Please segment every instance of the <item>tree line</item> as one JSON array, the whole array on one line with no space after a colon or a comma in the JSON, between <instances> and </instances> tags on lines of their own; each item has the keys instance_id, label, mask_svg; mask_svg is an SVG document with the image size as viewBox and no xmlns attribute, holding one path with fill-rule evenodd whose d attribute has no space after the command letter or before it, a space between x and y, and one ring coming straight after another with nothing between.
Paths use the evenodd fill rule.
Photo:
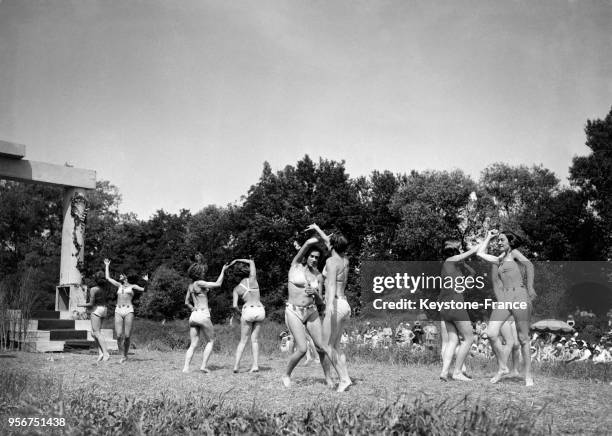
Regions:
<instances>
[{"instance_id":1,"label":"tree line","mask_svg":"<svg viewBox=\"0 0 612 436\"><path fill-rule=\"evenodd\" d=\"M589 155L574 157L569 170L569 185L563 185L553 172L543 167L494 163L483 169L477 181L460 170L446 171L430 170L396 174L389 171L374 171L368 176L352 178L347 174L344 161L321 159L314 161L307 155L296 163L276 172L264 161L261 175L239 202L225 206L206 206L196 212L181 210L177 215L160 209L147 221L118 211L122 194L108 181L99 181L95 190L90 192L85 244L84 277L91 280L101 268L103 258L112 258L112 271L136 276L146 272L152 277L148 292L139 299L137 315L154 318L173 318L187 316L183 302L188 281L186 272L195 252L202 252L208 263L210 279L216 278L223 263L237 257L251 257L256 261L263 300L272 316L280 319L286 294L287 271L297 248L307 237L302 230L314 221L327 231L340 231L349 239L349 253L354 270L347 291L352 307L360 304L359 264L364 260L440 260L440 252L445 240L475 241L482 233L483 222L510 228L522 235L526 244L520 249L532 260L608 260L612 256L612 109L605 118L586 121L585 132ZM60 188L0 181L0 284L6 293L15 287L25 272L36 277L36 307L52 308L58 278L62 220ZM228 315L231 304L231 290L238 278L230 273L222 289L209 297L215 322ZM561 289L544 290L539 309L542 313L566 311L571 303Z\"/></svg>"}]
</instances>

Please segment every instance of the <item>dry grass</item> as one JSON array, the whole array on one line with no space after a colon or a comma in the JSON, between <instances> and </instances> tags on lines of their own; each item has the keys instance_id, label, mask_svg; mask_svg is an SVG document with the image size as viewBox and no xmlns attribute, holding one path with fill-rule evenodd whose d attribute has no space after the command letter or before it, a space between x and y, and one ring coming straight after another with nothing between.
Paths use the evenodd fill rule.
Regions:
<instances>
[{"instance_id":1,"label":"dry grass","mask_svg":"<svg viewBox=\"0 0 612 436\"><path fill-rule=\"evenodd\" d=\"M378 424L387 429L407 416L427 422L440 430L439 434L448 434L453 425L460 425L471 434L486 434L495 429L501 434L524 433L526 429L537 434L605 433L612 424L608 409L612 401L612 387L602 382L564 379L540 375L536 378L537 386L529 390L519 381L507 381L493 386L488 381L488 375L474 368L475 381L468 383L453 382L444 383L437 380L438 368L426 365L407 366L376 363L354 363L350 368L355 384L346 394L335 393L324 386L319 365L297 366L293 388L285 389L279 381L286 362L277 356L264 357L259 374L233 374L231 355L215 354L211 362L212 373L207 375L197 371L187 374L181 373L184 353L176 352L136 351L127 364L120 365L115 355L106 365L94 365L95 356L88 354L38 354L16 353L14 358L2 358L2 380L14 380L11 385L4 381L3 424L10 415L25 416L34 413L52 413L50 403L37 405L36 400L52 393L55 399L63 398L71 428L84 430L95 423L94 415L107 405L111 414L103 419L117 419L130 427L121 405L129 407L131 419L153 408L159 412L150 416L140 424L145 432L165 431L175 427L165 427L159 421L161 404L168 410L162 413L166 420L183 420L181 409L194 411L193 424L202 423L201 407L224 412L211 418L217 426L230 425L220 418L231 415L240 420L250 414L263 420L280 419L286 424L308 421L328 430L333 422L339 422L358 433L367 433ZM89 408L92 420L77 421ZM199 353L191 366L196 370L202 357ZM369 422L357 428L352 420ZM30 377L28 382L21 380L26 373Z\"/></svg>"}]
</instances>

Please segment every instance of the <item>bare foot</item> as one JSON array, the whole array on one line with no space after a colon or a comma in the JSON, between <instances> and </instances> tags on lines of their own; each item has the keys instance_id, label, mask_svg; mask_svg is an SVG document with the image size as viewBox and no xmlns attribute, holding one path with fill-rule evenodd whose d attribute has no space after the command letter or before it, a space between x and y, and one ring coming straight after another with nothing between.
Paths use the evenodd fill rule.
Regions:
<instances>
[{"instance_id":1,"label":"bare foot","mask_svg":"<svg viewBox=\"0 0 612 436\"><path fill-rule=\"evenodd\" d=\"M185 373L189 373L189 371L190 373L189 368L185 367L186 368L183 368L182 372Z\"/></svg>"},{"instance_id":2,"label":"bare foot","mask_svg":"<svg viewBox=\"0 0 612 436\"><path fill-rule=\"evenodd\" d=\"M200 369L201 372L208 374L210 373L210 370L208 368L202 367Z\"/></svg>"},{"instance_id":3,"label":"bare foot","mask_svg":"<svg viewBox=\"0 0 612 436\"><path fill-rule=\"evenodd\" d=\"M472 379L468 377L467 377L462 373L456 373L452 375L452 379L454 380L463 381L472 381Z\"/></svg>"},{"instance_id":4,"label":"bare foot","mask_svg":"<svg viewBox=\"0 0 612 436\"><path fill-rule=\"evenodd\" d=\"M282 377L282 382L284 386L288 388L289 387L291 386L291 380L289 376L285 375L283 376Z\"/></svg>"},{"instance_id":5,"label":"bare foot","mask_svg":"<svg viewBox=\"0 0 612 436\"><path fill-rule=\"evenodd\" d=\"M328 387L333 388L335 387L335 384L333 380L331 379L326 379L325 382Z\"/></svg>"},{"instance_id":6,"label":"bare foot","mask_svg":"<svg viewBox=\"0 0 612 436\"><path fill-rule=\"evenodd\" d=\"M492 383L496 383L500 381L505 376L509 373L509 370L507 369L500 369L495 376L491 378L490 382Z\"/></svg>"},{"instance_id":7,"label":"bare foot","mask_svg":"<svg viewBox=\"0 0 612 436\"><path fill-rule=\"evenodd\" d=\"M502 378L515 379L521 378L521 374L517 371L514 371L514 370L509 373L503 376L505 377Z\"/></svg>"},{"instance_id":8,"label":"bare foot","mask_svg":"<svg viewBox=\"0 0 612 436\"><path fill-rule=\"evenodd\" d=\"M258 367L254 367L250 369L249 372L250 373L255 373L259 372L259 368Z\"/></svg>"},{"instance_id":9,"label":"bare foot","mask_svg":"<svg viewBox=\"0 0 612 436\"><path fill-rule=\"evenodd\" d=\"M119 363L122 364L126 362L127 361L127 357L123 357L121 358Z\"/></svg>"},{"instance_id":10,"label":"bare foot","mask_svg":"<svg viewBox=\"0 0 612 436\"><path fill-rule=\"evenodd\" d=\"M349 379L345 381L340 381L336 391L339 392L344 392L352 383L350 379Z\"/></svg>"},{"instance_id":11,"label":"bare foot","mask_svg":"<svg viewBox=\"0 0 612 436\"><path fill-rule=\"evenodd\" d=\"M96 361L97 362L99 362L103 360L104 356L103 352L102 354L101 352L98 356L98 357Z\"/></svg>"}]
</instances>

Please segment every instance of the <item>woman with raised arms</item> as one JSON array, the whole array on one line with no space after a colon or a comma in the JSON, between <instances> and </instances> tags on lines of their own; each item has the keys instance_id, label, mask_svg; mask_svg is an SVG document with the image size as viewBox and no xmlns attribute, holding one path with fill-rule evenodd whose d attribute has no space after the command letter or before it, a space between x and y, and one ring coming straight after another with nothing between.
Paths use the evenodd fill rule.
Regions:
<instances>
[{"instance_id":1,"label":"woman with raised arms","mask_svg":"<svg viewBox=\"0 0 612 436\"><path fill-rule=\"evenodd\" d=\"M502 343L500 332L503 324L513 316L524 361L526 387L534 384L531 365L530 335L529 335L532 301L536 294L533 287L534 273L533 264L521 253L516 249L520 244L520 238L511 232L506 231L499 233L495 230L491 230L477 252L478 256L498 267L497 276L501 282L501 289L498 296L499 302L523 303L524 309L511 305L511 308L494 308L490 318L487 333L498 362L498 372L490 381L495 383L510 373L507 365L508 353ZM492 238L497 238L498 244L502 252L498 257L487 253L487 248ZM527 275L527 287L523 282L523 277L519 266L519 262L526 267Z\"/></svg>"},{"instance_id":2,"label":"woman with raised arms","mask_svg":"<svg viewBox=\"0 0 612 436\"><path fill-rule=\"evenodd\" d=\"M442 322L441 329L443 333L442 352L442 369L439 379L448 382L450 366L455 355L455 366L451 379L462 381L472 381L462 371L464 363L474 340L472 324L466 309L449 308L440 311ZM447 277L454 279L465 276L460 267L462 263L478 250L478 245L465 252L461 252L461 243L457 241L447 241L443 253L446 259L442 267L441 275L443 279ZM455 289L443 287L438 298L438 302L464 302L463 294ZM471 274L474 270L468 270ZM461 342L459 336L463 338Z\"/></svg>"},{"instance_id":3,"label":"woman with raised arms","mask_svg":"<svg viewBox=\"0 0 612 436\"><path fill-rule=\"evenodd\" d=\"M258 337L262 321L265 319L265 310L263 305L260 300L260 292L256 274L256 269L254 261L250 259L236 259L230 263L230 266L238 262L248 264L248 276L242 279L240 283L233 289L233 309L241 315L241 338L236 350L236 357L233 372L238 374L240 361L249 336L251 339L251 346L253 358L252 366L249 372L259 372L258 362L259 348ZM244 303L241 312L238 308L238 302L241 297Z\"/></svg>"},{"instance_id":4,"label":"woman with raised arms","mask_svg":"<svg viewBox=\"0 0 612 436\"><path fill-rule=\"evenodd\" d=\"M204 350L203 359L200 371L207 373L211 372L207 367L208 360L213 349L214 341L214 328L211 320L207 294L212 289L219 288L222 284L225 271L229 267L228 263L223 266L220 274L215 282L210 282L202 280L207 270L207 265L203 263L200 254L200 259L196 255L197 263L192 265L188 271L189 276L193 281L188 288L185 300L185 304L192 312L189 319L190 335L190 345L186 353L183 372L189 372L189 366L195 350L199 343L201 337L206 343Z\"/></svg>"},{"instance_id":5,"label":"woman with raised arms","mask_svg":"<svg viewBox=\"0 0 612 436\"><path fill-rule=\"evenodd\" d=\"M123 356L120 360L120 364L126 362L128 358L128 353L130 346L130 340L134 317L134 308L132 302L134 296L134 292L144 292L145 288L129 283L128 278L125 273L120 274L118 282L110 277L109 267L111 262L109 259L104 259L105 271L106 280L118 288L117 293L117 302L115 310L115 331L117 336L119 347L123 349ZM143 278L145 282L149 280L146 274Z\"/></svg>"},{"instance_id":6,"label":"woman with raised arms","mask_svg":"<svg viewBox=\"0 0 612 436\"><path fill-rule=\"evenodd\" d=\"M310 335L320 355L321 363L327 357L331 359L331 363L336 370L337 360L337 355L332 356L331 346L322 340L321 322L315 300L321 298L322 277L317 267L317 263L321 255L321 250L315 245L320 241L314 237L308 240L300 249L292 261L288 276L288 300L285 311L285 321L294 339L295 350L290 357L285 373L282 377L283 384L288 388L291 384L291 375L294 369L306 353L307 348L306 329ZM331 381L326 378L328 385ZM305 264L301 263L305 258Z\"/></svg>"},{"instance_id":7,"label":"woman with raised arms","mask_svg":"<svg viewBox=\"0 0 612 436\"><path fill-rule=\"evenodd\" d=\"M338 372L340 376L340 381L337 388L338 393L344 391L352 384L346 365L346 357L341 346L340 342L351 315L351 308L346 298L345 291L348 279L349 261L346 253L348 246L348 240L341 234L335 233L329 237L315 224L308 226L308 230L315 230L331 251L331 255L327 260L322 274L325 280L325 316L323 322L322 338L331 348L332 358L336 359ZM322 363L328 385L330 378L330 371L329 362L326 358Z\"/></svg>"}]
</instances>

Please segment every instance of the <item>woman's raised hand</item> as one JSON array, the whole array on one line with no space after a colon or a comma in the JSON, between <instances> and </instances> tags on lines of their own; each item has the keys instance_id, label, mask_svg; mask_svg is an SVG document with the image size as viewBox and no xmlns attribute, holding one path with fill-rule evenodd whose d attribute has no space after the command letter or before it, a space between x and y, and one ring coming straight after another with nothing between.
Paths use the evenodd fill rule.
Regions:
<instances>
[{"instance_id":1,"label":"woman's raised hand","mask_svg":"<svg viewBox=\"0 0 612 436\"><path fill-rule=\"evenodd\" d=\"M142 277L144 281L148 281L149 279L148 274L146 274L143 276Z\"/></svg>"},{"instance_id":2,"label":"woman's raised hand","mask_svg":"<svg viewBox=\"0 0 612 436\"><path fill-rule=\"evenodd\" d=\"M317 243L319 242L319 238L315 237L311 237L305 242L305 246L307 243L308 245Z\"/></svg>"},{"instance_id":3,"label":"woman's raised hand","mask_svg":"<svg viewBox=\"0 0 612 436\"><path fill-rule=\"evenodd\" d=\"M110 265L111 261L109 259L105 258L103 262L104 262L105 266L106 266Z\"/></svg>"},{"instance_id":4,"label":"woman's raised hand","mask_svg":"<svg viewBox=\"0 0 612 436\"><path fill-rule=\"evenodd\" d=\"M313 230L318 232L322 231L321 230L317 224L313 223L306 227L305 231Z\"/></svg>"}]
</instances>

